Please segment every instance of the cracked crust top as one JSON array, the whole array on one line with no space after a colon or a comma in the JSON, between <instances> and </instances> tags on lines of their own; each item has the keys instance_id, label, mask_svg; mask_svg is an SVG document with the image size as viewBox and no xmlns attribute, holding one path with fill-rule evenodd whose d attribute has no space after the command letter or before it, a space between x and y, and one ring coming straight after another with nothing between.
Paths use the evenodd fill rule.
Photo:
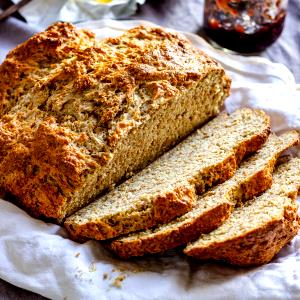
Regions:
<instances>
[{"instance_id":1,"label":"cracked crust top","mask_svg":"<svg viewBox=\"0 0 300 300\"><path fill-rule=\"evenodd\" d=\"M182 92L201 79L212 70L217 70L223 77L225 95L229 93L230 82L221 66L193 46L183 37L175 33L171 33L157 27L138 27L130 30L119 37L97 41L92 33L86 30L78 30L71 24L59 22L51 26L45 31L34 36L10 52L0 68L0 186L20 199L34 213L50 215L55 218L62 216L61 205L83 186L86 177L110 161L118 141L149 118L149 112L162 108L175 95ZM34 197L39 200L32 203Z\"/></svg>"}]
</instances>

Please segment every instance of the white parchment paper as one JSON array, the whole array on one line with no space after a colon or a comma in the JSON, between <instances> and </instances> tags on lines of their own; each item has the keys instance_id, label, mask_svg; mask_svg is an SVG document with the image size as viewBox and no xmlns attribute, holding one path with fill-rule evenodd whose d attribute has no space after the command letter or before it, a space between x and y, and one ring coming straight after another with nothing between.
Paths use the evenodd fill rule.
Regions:
<instances>
[{"instance_id":1,"label":"white parchment paper","mask_svg":"<svg viewBox=\"0 0 300 300\"><path fill-rule=\"evenodd\" d=\"M300 299L300 236L298 236L280 252L271 263L257 268L238 268L220 264L197 262L172 251L164 255L150 256L129 261L121 261L105 250L98 242L92 241L82 244L72 242L61 227L33 219L20 209L8 202L0 199L0 277L15 285L35 292L52 299L115 299L136 300L144 299L159 300L170 299L174 300L193 299ZM239 107L245 106L262 108L271 115L273 129L277 132L293 128L300 129L300 94L296 86L293 76L285 66L271 62L263 58L234 56L216 51L198 36L186 33L187 37L198 47L203 49L223 64L233 79L232 92L226 103L226 109L230 112ZM136 21L119 22L106 20L81 24L82 27L93 29L99 38L118 35L127 29L140 24Z\"/></svg>"}]
</instances>

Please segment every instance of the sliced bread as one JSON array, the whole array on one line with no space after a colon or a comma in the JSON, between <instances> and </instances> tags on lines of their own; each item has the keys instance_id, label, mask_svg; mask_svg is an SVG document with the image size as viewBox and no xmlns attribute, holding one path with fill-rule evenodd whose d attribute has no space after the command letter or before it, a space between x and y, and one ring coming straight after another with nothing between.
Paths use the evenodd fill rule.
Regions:
<instances>
[{"instance_id":1,"label":"sliced bread","mask_svg":"<svg viewBox=\"0 0 300 300\"><path fill-rule=\"evenodd\" d=\"M269 262L281 249L285 245L298 233L299 227L299 217L297 213L297 205L296 200L297 194L300 188L300 158L295 158L288 162L278 167L273 177L273 183L270 189L257 198L248 202L244 205L235 209L229 219L223 223L220 227L208 234L201 235L200 239L190 244L185 248L184 253L190 256L200 259L211 259L222 260L235 265L245 266L258 265Z\"/></svg>"},{"instance_id":2,"label":"sliced bread","mask_svg":"<svg viewBox=\"0 0 300 300\"><path fill-rule=\"evenodd\" d=\"M180 245L185 244L198 238L201 233L209 232L221 225L230 215L232 210L237 202L244 200L250 199L266 190L271 184L273 171L277 157L285 150L299 142L299 134L295 131L290 131L277 138L276 134L271 134L268 140L258 152L242 163L232 178L212 189L202 196L199 196L195 205L192 210L169 223L165 224L153 229L138 233L134 233L126 237L122 237L114 240L106 245L119 256L125 258L133 256L140 256L149 253L155 253L162 252Z\"/></svg>"},{"instance_id":3,"label":"sliced bread","mask_svg":"<svg viewBox=\"0 0 300 300\"><path fill-rule=\"evenodd\" d=\"M233 175L237 167L237 163L247 154L257 150L266 140L270 131L270 121L268 116L260 110L246 109L238 110L229 116L224 113L220 115L190 136L179 145L167 153L141 172L122 184L114 190L73 215L66 220L65 226L73 238L91 238L101 240L112 238L120 235L152 227L161 223L169 222L174 218L185 213L191 209L196 199L196 193L200 194L213 184L225 181Z\"/></svg>"}]
</instances>

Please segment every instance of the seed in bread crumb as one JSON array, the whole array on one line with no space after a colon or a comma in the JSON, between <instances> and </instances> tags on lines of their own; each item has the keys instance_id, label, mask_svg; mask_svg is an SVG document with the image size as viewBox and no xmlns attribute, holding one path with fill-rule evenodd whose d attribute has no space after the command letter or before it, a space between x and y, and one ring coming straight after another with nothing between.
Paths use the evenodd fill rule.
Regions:
<instances>
[{"instance_id":1,"label":"seed in bread crumb","mask_svg":"<svg viewBox=\"0 0 300 300\"><path fill-rule=\"evenodd\" d=\"M113 281L111 284L111 286L113 286L117 288L121 288L122 287L122 283L126 277L124 274L120 274L122 275L117 276Z\"/></svg>"},{"instance_id":2,"label":"seed in bread crumb","mask_svg":"<svg viewBox=\"0 0 300 300\"><path fill-rule=\"evenodd\" d=\"M75 256L77 259L80 255L80 252L79 252L75 254Z\"/></svg>"}]
</instances>

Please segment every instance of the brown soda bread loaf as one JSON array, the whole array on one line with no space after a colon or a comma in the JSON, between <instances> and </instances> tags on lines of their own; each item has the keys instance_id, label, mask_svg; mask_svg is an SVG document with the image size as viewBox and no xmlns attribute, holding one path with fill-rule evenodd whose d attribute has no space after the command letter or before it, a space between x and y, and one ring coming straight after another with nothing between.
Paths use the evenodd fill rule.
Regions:
<instances>
[{"instance_id":1,"label":"brown soda bread loaf","mask_svg":"<svg viewBox=\"0 0 300 300\"><path fill-rule=\"evenodd\" d=\"M22 206L26 208L32 215L51 218L59 222L69 215L88 203L98 194L112 187L122 179L143 168L160 155L210 118L217 115L230 90L230 81L221 66L205 54L191 45L189 41L179 34L169 32L159 27L139 27L129 30L119 37L97 41L93 33L86 30L77 30L73 25L66 23L56 23L43 32L36 35L10 52L0 68L0 188L14 195Z\"/></svg>"}]
</instances>

